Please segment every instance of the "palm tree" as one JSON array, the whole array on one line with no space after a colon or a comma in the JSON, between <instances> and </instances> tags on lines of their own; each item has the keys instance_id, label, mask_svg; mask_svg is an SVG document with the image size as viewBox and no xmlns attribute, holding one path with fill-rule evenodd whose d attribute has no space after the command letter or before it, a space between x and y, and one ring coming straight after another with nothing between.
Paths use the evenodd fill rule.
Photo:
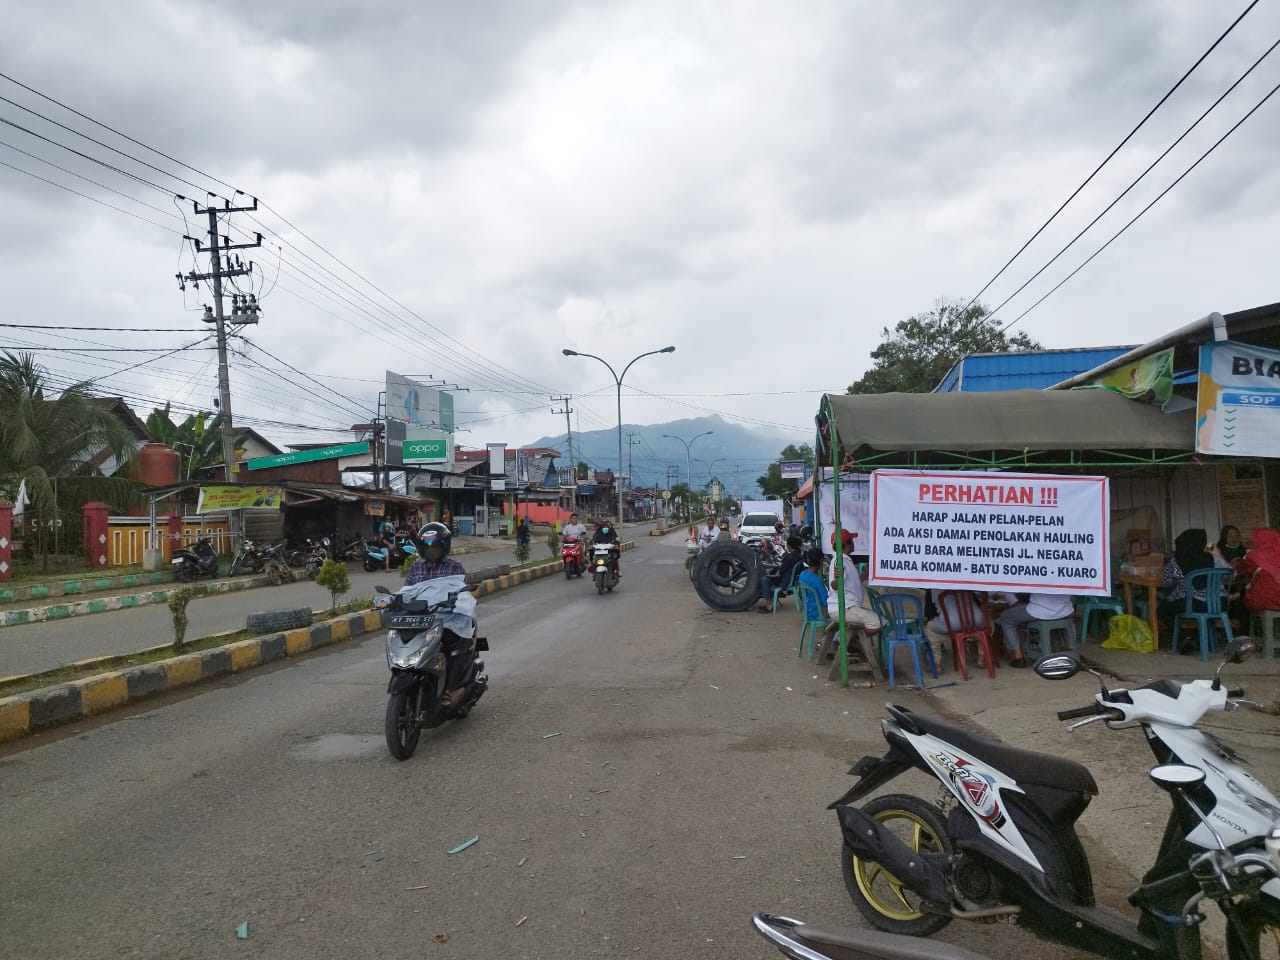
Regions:
<instances>
[{"instance_id":1,"label":"palm tree","mask_svg":"<svg viewBox=\"0 0 1280 960\"><path fill-rule=\"evenodd\" d=\"M96 497L121 506L135 485L126 476L104 477L100 465L113 456L116 463L127 468L135 460L135 439L122 422L97 401L86 383L73 384L54 396L48 386L48 373L29 353L0 355L0 487L13 494L25 480L30 509L35 516L53 518L60 506L73 509ZM41 545L46 570L48 555L42 528Z\"/></svg>"}]
</instances>

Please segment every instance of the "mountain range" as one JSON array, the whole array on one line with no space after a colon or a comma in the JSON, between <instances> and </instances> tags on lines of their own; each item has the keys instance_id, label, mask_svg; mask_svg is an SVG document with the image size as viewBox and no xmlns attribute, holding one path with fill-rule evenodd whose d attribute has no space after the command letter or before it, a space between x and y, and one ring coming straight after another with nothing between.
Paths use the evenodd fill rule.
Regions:
<instances>
[{"instance_id":1,"label":"mountain range","mask_svg":"<svg viewBox=\"0 0 1280 960\"><path fill-rule=\"evenodd\" d=\"M662 486L687 481L688 459L685 443L663 435L689 440L699 437L690 444L694 484L699 487L706 483L709 475L717 476L731 494L751 498L756 492L755 481L771 463L779 459L779 452L788 444L813 443L813 438L770 428L749 428L714 415L650 425L623 424L623 473L627 472L629 434L639 441L630 448L631 468L636 486ZM587 462L590 467L601 470L614 469L618 463L617 430L613 428L572 434L574 459ZM568 457L566 433L539 438L522 446L555 448L563 453L562 464ZM697 436L711 430L710 436Z\"/></svg>"}]
</instances>

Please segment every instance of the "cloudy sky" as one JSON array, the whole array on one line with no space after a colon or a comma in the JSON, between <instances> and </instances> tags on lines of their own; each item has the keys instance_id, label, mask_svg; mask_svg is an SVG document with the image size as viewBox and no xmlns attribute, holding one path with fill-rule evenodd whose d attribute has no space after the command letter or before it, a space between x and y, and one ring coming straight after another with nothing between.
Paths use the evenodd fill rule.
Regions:
<instances>
[{"instance_id":1,"label":"cloudy sky","mask_svg":"<svg viewBox=\"0 0 1280 960\"><path fill-rule=\"evenodd\" d=\"M1245 7L1247 0L853 2L401 2L131 0L127 3L0 1L0 72L168 155L152 153L2 78L0 97L0 132L1 285L7 323L94 327L89 331L0 328L5 345L36 346L56 378L101 378L100 390L128 395L144 413L155 400L209 409L217 389L209 342L164 357L121 348L181 348L209 332L199 317L208 289L180 291L173 275L206 264L181 237L207 227L173 193L201 200L240 188L268 205L228 228L266 233L251 282L264 314L232 357L235 412L278 441L328 440L372 409L384 370L437 376L471 389L457 398L463 443L520 442L564 429L547 396L570 392L583 430L613 425L613 381L596 361L562 357L566 345L623 364L638 353L674 343L675 354L642 359L625 379L624 419L649 424L715 412L748 425L779 424L807 437L821 390L841 390L864 370L882 329L945 298L971 298ZM1142 342L1207 314L1274 302L1280 199L1280 94L1110 248L1018 325L1054 348ZM982 300L995 307L1040 267L1280 37L1280 0L1263 0ZM1280 81L1280 50L1266 61L1082 241L998 314L1011 322L1154 197ZM134 160L52 125L23 106L134 156Z\"/></svg>"}]
</instances>

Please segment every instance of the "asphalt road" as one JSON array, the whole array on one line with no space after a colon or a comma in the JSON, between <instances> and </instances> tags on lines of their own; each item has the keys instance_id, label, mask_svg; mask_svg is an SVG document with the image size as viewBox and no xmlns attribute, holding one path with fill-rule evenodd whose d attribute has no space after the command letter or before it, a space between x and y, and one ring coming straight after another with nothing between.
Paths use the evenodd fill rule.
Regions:
<instances>
[{"instance_id":1,"label":"asphalt road","mask_svg":"<svg viewBox=\"0 0 1280 960\"><path fill-rule=\"evenodd\" d=\"M829 686L794 654L795 617L715 614L695 599L683 569L683 542L676 536L646 539L623 558L624 578L617 592L598 597L588 582L549 578L484 600L480 631L491 639L489 692L468 719L425 734L416 756L401 764L389 758L382 740L386 671L380 635L7 747L0 752L0 945L11 957L528 958L610 957L741 958L778 956L749 930L749 913L761 909L830 922L856 922L840 873L838 824L826 805L847 787L849 761L883 748L877 725L884 694ZM954 924L942 935L999 957L1073 958L1012 927ZM478 835L478 843L454 856L446 851Z\"/></svg>"}]
</instances>

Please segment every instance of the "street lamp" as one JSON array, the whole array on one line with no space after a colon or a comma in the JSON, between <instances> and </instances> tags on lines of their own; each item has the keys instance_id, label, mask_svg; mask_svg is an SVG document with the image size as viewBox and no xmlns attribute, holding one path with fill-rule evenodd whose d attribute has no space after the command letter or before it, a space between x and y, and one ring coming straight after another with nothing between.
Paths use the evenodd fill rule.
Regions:
<instances>
[{"instance_id":1,"label":"street lamp","mask_svg":"<svg viewBox=\"0 0 1280 960\"><path fill-rule=\"evenodd\" d=\"M704 436L712 435L715 431L709 430L695 436L687 441L677 436L664 434L662 437L676 440L684 444L686 448L687 462L687 472L688 484L691 490L693 486L691 447L692 443Z\"/></svg>"},{"instance_id":2,"label":"street lamp","mask_svg":"<svg viewBox=\"0 0 1280 960\"><path fill-rule=\"evenodd\" d=\"M623 505L621 485L622 443L621 389L623 380L632 365L640 359L652 355L674 353L676 346L668 346L658 350L648 351L635 357L624 367L621 375L617 374L613 367L605 360L598 356L565 348L561 351L564 356L577 356L595 359L604 364L614 378L617 390L617 436L618 456L615 487L617 498L617 519L620 537L623 520Z\"/></svg>"}]
</instances>

